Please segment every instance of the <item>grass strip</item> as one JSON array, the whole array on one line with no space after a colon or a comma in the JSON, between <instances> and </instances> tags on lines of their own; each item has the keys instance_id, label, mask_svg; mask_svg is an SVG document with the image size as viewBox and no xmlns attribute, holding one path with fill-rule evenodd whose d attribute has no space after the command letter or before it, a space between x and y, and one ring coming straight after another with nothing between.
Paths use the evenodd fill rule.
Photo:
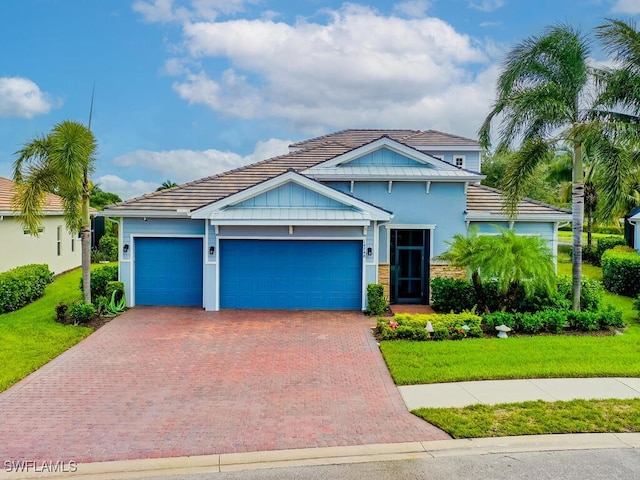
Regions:
<instances>
[{"instance_id":1,"label":"grass strip","mask_svg":"<svg viewBox=\"0 0 640 480\"><path fill-rule=\"evenodd\" d=\"M605 400L580 400L549 402L539 401L494 405L475 405L462 408L426 408L414 410L412 413L445 431L455 438L472 438L546 434L589 433L613 433L640 432L640 399L619 400L615 399Z\"/></svg>"},{"instance_id":2,"label":"grass strip","mask_svg":"<svg viewBox=\"0 0 640 480\"><path fill-rule=\"evenodd\" d=\"M90 334L92 329L83 327L67 326L55 322L55 306L61 302L70 303L81 299L82 295L79 286L82 269L77 269L59 276L47 286L43 297L19 310L0 315L0 366L0 391L4 390L51 360Z\"/></svg>"}]
</instances>

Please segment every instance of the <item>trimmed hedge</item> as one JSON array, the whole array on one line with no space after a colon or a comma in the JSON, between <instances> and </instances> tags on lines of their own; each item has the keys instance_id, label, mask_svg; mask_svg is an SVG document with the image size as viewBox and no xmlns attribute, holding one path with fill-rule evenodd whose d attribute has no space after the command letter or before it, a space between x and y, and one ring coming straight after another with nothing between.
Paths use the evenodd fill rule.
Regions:
<instances>
[{"instance_id":1,"label":"trimmed hedge","mask_svg":"<svg viewBox=\"0 0 640 480\"><path fill-rule=\"evenodd\" d=\"M393 320L378 319L376 333L380 340L391 340L402 339L424 341L431 339L425 328L428 322L432 324L434 331L431 337L435 340L454 340L469 337L482 337L481 317L470 312L465 312L458 314L396 314ZM468 329L463 328L465 325Z\"/></svg>"},{"instance_id":2,"label":"trimmed hedge","mask_svg":"<svg viewBox=\"0 0 640 480\"><path fill-rule=\"evenodd\" d=\"M435 278L431 280L431 289L432 305L434 309L443 312L450 312L459 313L465 310L471 310L476 303L475 290L470 282L462 279L444 278Z\"/></svg>"},{"instance_id":3,"label":"trimmed hedge","mask_svg":"<svg viewBox=\"0 0 640 480\"><path fill-rule=\"evenodd\" d=\"M565 326L575 331L587 331L602 330L612 327L623 328L625 324L622 318L622 312L614 307L607 304L605 308L595 311L582 311L578 312L570 310L550 309L541 310L534 313L527 312L521 313L495 312L484 316L483 320L488 331L494 331L496 326L503 324L509 327L516 333L534 334L544 332L558 333L562 332Z\"/></svg>"},{"instance_id":4,"label":"trimmed hedge","mask_svg":"<svg viewBox=\"0 0 640 480\"><path fill-rule=\"evenodd\" d=\"M47 284L53 282L53 274L49 269L48 265L44 264L32 264L18 267L0 274L0 313L8 312L18 310L43 295Z\"/></svg>"},{"instance_id":5,"label":"trimmed hedge","mask_svg":"<svg viewBox=\"0 0 640 480\"><path fill-rule=\"evenodd\" d=\"M369 314L374 315L381 315L387 309L388 305L387 301L384 297L384 288L382 284L367 284L367 292L368 310Z\"/></svg>"},{"instance_id":6,"label":"trimmed hedge","mask_svg":"<svg viewBox=\"0 0 640 480\"><path fill-rule=\"evenodd\" d=\"M626 246L626 242L624 238L618 237L605 237L598 239L595 252L595 255L593 259L594 265L601 266L602 262L602 256L607 250L612 249L617 246Z\"/></svg>"},{"instance_id":7,"label":"trimmed hedge","mask_svg":"<svg viewBox=\"0 0 640 480\"><path fill-rule=\"evenodd\" d=\"M618 248L606 251L602 258L603 284L605 289L616 294L632 297L636 297L640 292L640 254L630 249L629 248Z\"/></svg>"},{"instance_id":8,"label":"trimmed hedge","mask_svg":"<svg viewBox=\"0 0 640 480\"><path fill-rule=\"evenodd\" d=\"M118 281L118 265L105 265L91 271L90 285L91 287L91 297L94 301L98 297L102 296L107 297L107 284L111 281ZM80 291L83 287L83 279L80 277Z\"/></svg>"}]
</instances>

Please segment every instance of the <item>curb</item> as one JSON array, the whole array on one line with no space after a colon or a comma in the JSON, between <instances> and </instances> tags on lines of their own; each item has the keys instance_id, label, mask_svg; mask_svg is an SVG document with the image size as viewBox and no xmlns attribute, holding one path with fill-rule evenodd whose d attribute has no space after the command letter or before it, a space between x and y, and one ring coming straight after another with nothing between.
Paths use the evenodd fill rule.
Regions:
<instances>
[{"instance_id":1,"label":"curb","mask_svg":"<svg viewBox=\"0 0 640 480\"><path fill-rule=\"evenodd\" d=\"M221 454L185 457L115 461L77 464L77 471L73 473L38 470L34 467L20 472L7 470L3 462L0 473L0 480L15 480L41 478L64 479L130 479L155 476L212 473L285 467L330 465L381 461L434 458L527 452L608 449L640 449L640 433L599 433L595 434L575 434L485 438L352 446Z\"/></svg>"}]
</instances>

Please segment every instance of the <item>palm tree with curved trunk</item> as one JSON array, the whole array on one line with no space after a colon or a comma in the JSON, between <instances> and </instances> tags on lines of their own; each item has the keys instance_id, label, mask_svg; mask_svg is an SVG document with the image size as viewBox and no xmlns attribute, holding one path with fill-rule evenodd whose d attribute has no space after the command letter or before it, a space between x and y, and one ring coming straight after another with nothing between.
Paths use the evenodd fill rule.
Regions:
<instances>
[{"instance_id":1,"label":"palm tree with curved trunk","mask_svg":"<svg viewBox=\"0 0 640 480\"><path fill-rule=\"evenodd\" d=\"M497 100L479 131L481 143L487 149L491 143L491 126L498 116L501 120L498 136L497 151L506 151L521 143L519 153L508 166L503 185L506 209L513 217L517 212L517 206L523 195L523 189L536 168L556 145L566 143L573 149L572 180L573 266L573 309L580 310L580 284L582 273L582 242L584 199L583 146L590 133L590 116L591 105L588 101L588 90L592 72L588 64L590 49L586 37L568 25L561 24L546 28L541 35L527 38L510 51L502 65L497 84Z\"/></svg>"},{"instance_id":2,"label":"palm tree with curved trunk","mask_svg":"<svg viewBox=\"0 0 640 480\"><path fill-rule=\"evenodd\" d=\"M16 184L16 192L13 198L13 206L19 213L20 222L36 236L43 217L43 207L47 193L54 193L62 198L65 224L68 231L72 234L80 233L81 237L83 292L85 302L91 303L90 276L90 228L89 207L90 189L89 174L93 172L96 149L96 141L91 131L82 124L70 121L64 121L54 126L48 135L34 138L16 153L13 176Z\"/></svg>"}]
</instances>

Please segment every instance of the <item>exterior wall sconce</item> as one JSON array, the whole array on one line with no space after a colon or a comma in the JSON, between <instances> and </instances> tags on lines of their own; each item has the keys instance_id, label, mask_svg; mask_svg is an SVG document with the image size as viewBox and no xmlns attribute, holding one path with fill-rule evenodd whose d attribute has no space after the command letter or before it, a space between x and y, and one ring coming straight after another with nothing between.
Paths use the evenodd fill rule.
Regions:
<instances>
[{"instance_id":1,"label":"exterior wall sconce","mask_svg":"<svg viewBox=\"0 0 640 480\"><path fill-rule=\"evenodd\" d=\"M123 247L123 252L126 253L129 251L129 244L125 244Z\"/></svg>"},{"instance_id":2,"label":"exterior wall sconce","mask_svg":"<svg viewBox=\"0 0 640 480\"><path fill-rule=\"evenodd\" d=\"M367 250L367 256L372 256L373 252L372 248L370 247L368 247Z\"/></svg>"},{"instance_id":3,"label":"exterior wall sconce","mask_svg":"<svg viewBox=\"0 0 640 480\"><path fill-rule=\"evenodd\" d=\"M209 255L213 255L215 252L215 246L210 246L209 249Z\"/></svg>"}]
</instances>

